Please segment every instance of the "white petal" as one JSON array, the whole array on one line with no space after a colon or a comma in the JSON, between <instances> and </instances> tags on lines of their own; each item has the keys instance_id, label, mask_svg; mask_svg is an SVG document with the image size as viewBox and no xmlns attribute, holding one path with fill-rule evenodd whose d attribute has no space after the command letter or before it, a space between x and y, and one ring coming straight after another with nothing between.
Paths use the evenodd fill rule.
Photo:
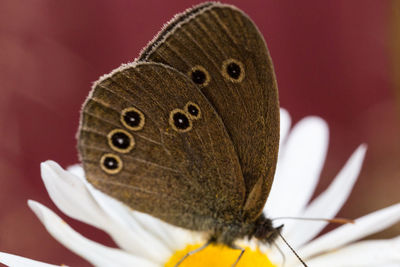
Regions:
<instances>
[{"instance_id":1,"label":"white petal","mask_svg":"<svg viewBox=\"0 0 400 267\"><path fill-rule=\"evenodd\" d=\"M290 115L285 109L281 108L280 111L280 148L282 145L282 143L285 143L291 124L291 120Z\"/></svg>"},{"instance_id":2,"label":"white petal","mask_svg":"<svg viewBox=\"0 0 400 267\"><path fill-rule=\"evenodd\" d=\"M173 226L173 225L166 223L147 214L138 212L131 212L131 216L132 216L141 224L143 228L152 233L159 238L159 240L163 242L173 251L179 250L184 248L188 244L202 243L205 242L203 234L196 232Z\"/></svg>"},{"instance_id":3,"label":"white petal","mask_svg":"<svg viewBox=\"0 0 400 267\"><path fill-rule=\"evenodd\" d=\"M311 202L304 212L300 217L307 218L330 218L334 217L343 205L349 196L361 170L362 164L366 151L366 145L360 145L349 159L345 165L327 189ZM287 238L292 246L297 247L307 242L313 238L326 226L327 222L323 221L296 221L296 227L289 232Z\"/></svg>"},{"instance_id":4,"label":"white petal","mask_svg":"<svg viewBox=\"0 0 400 267\"><path fill-rule=\"evenodd\" d=\"M28 267L26 266L33 267L56 267L56 266L60 267L60 265L54 265L41 262L26 258L8 253L0 252L0 262L8 266L17 267Z\"/></svg>"},{"instance_id":5,"label":"white petal","mask_svg":"<svg viewBox=\"0 0 400 267\"><path fill-rule=\"evenodd\" d=\"M318 256L314 259L308 260L307 263L309 266L334 267L342 266L351 267L374 267L378 266L382 267L389 266L400 266L400 237L387 240L372 240L359 242L329 253Z\"/></svg>"},{"instance_id":6,"label":"white petal","mask_svg":"<svg viewBox=\"0 0 400 267\"><path fill-rule=\"evenodd\" d=\"M325 159L328 142L328 128L326 122L317 117L307 117L296 124L290 133L286 144L283 144L281 157L279 159L272 189L265 210L268 217L297 216L303 209L313 194L316 185ZM286 229L290 228L290 222L286 225Z\"/></svg>"},{"instance_id":7,"label":"white petal","mask_svg":"<svg viewBox=\"0 0 400 267\"><path fill-rule=\"evenodd\" d=\"M154 267L158 265L147 260L127 253L121 250L107 247L92 241L84 237L75 231L53 212L48 208L37 202L29 200L28 203L30 207L44 225L48 231L55 239L74 252L87 260L96 266L143 266Z\"/></svg>"},{"instance_id":8,"label":"white petal","mask_svg":"<svg viewBox=\"0 0 400 267\"><path fill-rule=\"evenodd\" d=\"M79 177L84 179L85 178L84 171L81 164L75 164L73 165L72 165L66 168L67 171Z\"/></svg>"},{"instance_id":9,"label":"white petal","mask_svg":"<svg viewBox=\"0 0 400 267\"><path fill-rule=\"evenodd\" d=\"M312 241L297 252L304 257L308 257L327 251L335 249L349 243L360 239L369 235L380 231L400 221L400 203L388 207L377 211L364 216L356 220L354 224L347 224L336 229Z\"/></svg>"},{"instance_id":10,"label":"white petal","mask_svg":"<svg viewBox=\"0 0 400 267\"><path fill-rule=\"evenodd\" d=\"M103 224L108 223L106 216L98 204L88 191L85 185L75 176L63 170L56 162L51 161L47 161L41 164L41 175L46 188L52 201L56 204L59 209L72 218L85 222L98 228L102 228Z\"/></svg>"},{"instance_id":11,"label":"white petal","mask_svg":"<svg viewBox=\"0 0 400 267\"><path fill-rule=\"evenodd\" d=\"M51 198L58 208L71 217L99 228L107 232L120 247L133 254L160 262L162 262L171 255L171 250L163 244L152 233L147 231L136 221L131 217L125 216L127 208L119 202L109 197L97 190L87 183L85 179L63 170L56 162L48 161L42 164L42 177Z\"/></svg>"}]
</instances>

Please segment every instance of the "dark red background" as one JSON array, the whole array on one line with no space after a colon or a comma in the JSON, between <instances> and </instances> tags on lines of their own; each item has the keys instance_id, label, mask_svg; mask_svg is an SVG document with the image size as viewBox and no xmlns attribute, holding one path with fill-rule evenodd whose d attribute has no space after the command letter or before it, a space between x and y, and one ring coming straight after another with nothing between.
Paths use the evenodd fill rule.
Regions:
<instances>
[{"instance_id":1,"label":"dark red background","mask_svg":"<svg viewBox=\"0 0 400 267\"><path fill-rule=\"evenodd\" d=\"M140 50L176 12L180 12L199 1L59 1L43 0L18 2L20 1L0 1L0 212L0 251L13 253L56 264L64 263L73 266L87 266L85 262L65 249L50 237L26 204L27 199L37 200L57 211L47 195L40 178L39 163L52 158L64 167L77 162L75 134L78 126L79 110L93 82L101 75L137 57ZM290 112L295 122L307 115L319 115L329 123L331 138L327 161L318 190L324 189L359 144L366 142L369 146L363 170L352 196L340 215L353 218L400 201L400 175L399 108L397 83L399 66L399 5L391 1L361 0L255 1L228 1L244 10L255 21L268 43L274 62L280 90L281 105ZM91 238L112 246L110 239L104 234L80 223L66 219L72 226ZM397 225L377 237L389 237L400 234L400 226Z\"/></svg>"}]
</instances>

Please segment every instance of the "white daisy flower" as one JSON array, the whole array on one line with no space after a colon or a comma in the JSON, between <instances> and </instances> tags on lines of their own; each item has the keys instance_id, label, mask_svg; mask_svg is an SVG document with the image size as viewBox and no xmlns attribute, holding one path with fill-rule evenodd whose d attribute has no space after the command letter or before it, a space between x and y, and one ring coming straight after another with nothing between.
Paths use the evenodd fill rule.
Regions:
<instances>
[{"instance_id":1,"label":"white daisy flower","mask_svg":"<svg viewBox=\"0 0 400 267\"><path fill-rule=\"evenodd\" d=\"M120 249L111 248L89 240L75 231L51 210L37 202L29 200L28 204L52 236L65 246L95 266L138 266L143 267L172 266L188 252L204 244L204 235L172 226L148 215L133 211L119 202L96 190L85 180L82 168L77 165L64 170L55 162L48 161L41 164L42 179L52 200L60 210L69 216L103 230L111 236ZM331 218L335 216L348 197L359 174L366 150L365 144L358 147L329 187L315 199L309 202L317 184L325 158L328 144L328 127L322 119L315 117L307 117L298 123L289 131L291 122L288 113L281 109L281 146L276 173L272 190L265 207L265 212L269 218L277 218L287 216L306 218ZM325 221L276 220L276 225L285 224L282 234L309 266L400 266L400 237L384 240L355 241L389 227L400 220L400 203L358 218L354 224L343 225L328 233L315 238L326 225ZM276 246L266 246L253 241L242 240L238 242L246 251L237 266L282 266L282 256L277 247L285 254L285 267L301 265L292 252L278 239ZM230 266L236 259L241 251L218 246L211 245L202 251L188 257L180 266ZM0 262L13 267L24 266L47 267L56 266L5 253L0 253Z\"/></svg>"}]
</instances>

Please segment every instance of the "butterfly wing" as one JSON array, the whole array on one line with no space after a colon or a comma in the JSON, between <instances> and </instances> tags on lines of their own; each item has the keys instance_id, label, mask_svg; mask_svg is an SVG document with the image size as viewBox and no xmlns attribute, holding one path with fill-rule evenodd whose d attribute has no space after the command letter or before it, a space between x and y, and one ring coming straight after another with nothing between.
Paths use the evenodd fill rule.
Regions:
<instances>
[{"instance_id":1,"label":"butterfly wing","mask_svg":"<svg viewBox=\"0 0 400 267\"><path fill-rule=\"evenodd\" d=\"M229 221L237 217L243 204L245 189L239 162L232 143L221 120L210 103L192 82L186 76L175 70L157 63L139 63L122 67L102 78L95 85L83 107L78 139L78 147L88 181L97 188L119 200L136 210L150 214L172 224L194 230L210 230L217 219Z\"/></svg>"},{"instance_id":2,"label":"butterfly wing","mask_svg":"<svg viewBox=\"0 0 400 267\"><path fill-rule=\"evenodd\" d=\"M175 17L154 39L142 52L139 60L159 62L169 65L184 73L197 84L219 114L233 143L238 156L245 181L246 193L246 202L243 208L249 221L257 218L261 212L271 188L276 165L279 141L279 104L277 86L272 63L264 39L252 21L241 11L231 6L217 3L204 3Z\"/></svg>"}]
</instances>

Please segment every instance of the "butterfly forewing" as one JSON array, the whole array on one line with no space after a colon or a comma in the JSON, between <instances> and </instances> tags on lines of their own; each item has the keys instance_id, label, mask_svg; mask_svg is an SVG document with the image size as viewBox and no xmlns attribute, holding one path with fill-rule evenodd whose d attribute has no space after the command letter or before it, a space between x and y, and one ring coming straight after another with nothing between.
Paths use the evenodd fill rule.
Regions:
<instances>
[{"instance_id":1,"label":"butterfly forewing","mask_svg":"<svg viewBox=\"0 0 400 267\"><path fill-rule=\"evenodd\" d=\"M264 39L252 21L242 12L231 6L215 3L206 3L187 11L174 19L157 36L142 53L139 60L159 62L172 66L188 76L201 90L213 106L221 118L233 143L234 147L239 159L245 182L247 203L243 206L245 210L245 216L250 220L256 219L261 212L272 184L277 158L279 139L279 105L277 87L272 63Z\"/></svg>"},{"instance_id":2,"label":"butterfly forewing","mask_svg":"<svg viewBox=\"0 0 400 267\"><path fill-rule=\"evenodd\" d=\"M239 216L244 202L245 188L238 158L231 140L219 116L207 99L190 79L172 68L156 63L140 63L120 68L97 82L83 107L78 146L88 181L97 188L123 202L135 210L148 213L175 225L195 230L209 230L215 226L215 221L222 218L228 222Z\"/></svg>"}]
</instances>

